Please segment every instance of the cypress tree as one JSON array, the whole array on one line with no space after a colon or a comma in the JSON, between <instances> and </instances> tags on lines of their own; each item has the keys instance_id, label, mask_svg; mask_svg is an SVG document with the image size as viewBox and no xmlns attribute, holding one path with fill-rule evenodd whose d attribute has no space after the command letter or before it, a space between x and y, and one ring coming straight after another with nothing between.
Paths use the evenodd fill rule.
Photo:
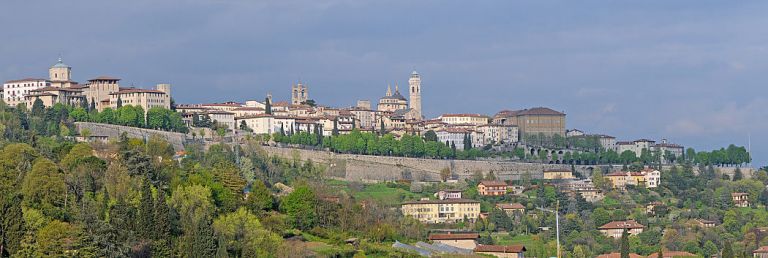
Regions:
<instances>
[{"instance_id":1,"label":"cypress tree","mask_svg":"<svg viewBox=\"0 0 768 258\"><path fill-rule=\"evenodd\" d=\"M628 238L629 234L627 230L628 229L624 229L621 239L621 247L620 245L621 258L630 258L629 253L629 243Z\"/></svg>"},{"instance_id":2,"label":"cypress tree","mask_svg":"<svg viewBox=\"0 0 768 258\"><path fill-rule=\"evenodd\" d=\"M96 110L96 103L94 99L95 98L92 98L90 104L89 112L90 111Z\"/></svg>"},{"instance_id":3,"label":"cypress tree","mask_svg":"<svg viewBox=\"0 0 768 258\"><path fill-rule=\"evenodd\" d=\"M266 98L265 99L265 113L268 114L272 114L271 106L272 108L272 106L270 101L268 97Z\"/></svg>"},{"instance_id":4,"label":"cypress tree","mask_svg":"<svg viewBox=\"0 0 768 258\"><path fill-rule=\"evenodd\" d=\"M338 126L338 118L336 118L334 119L332 135L335 136L339 135Z\"/></svg>"},{"instance_id":5,"label":"cypress tree","mask_svg":"<svg viewBox=\"0 0 768 258\"><path fill-rule=\"evenodd\" d=\"M159 193L155 203L155 207L154 220L155 226L154 230L155 234L155 239L170 239L171 235L171 231L170 210L166 201L166 197L164 193Z\"/></svg>"},{"instance_id":6,"label":"cypress tree","mask_svg":"<svg viewBox=\"0 0 768 258\"><path fill-rule=\"evenodd\" d=\"M0 219L0 256L5 257L15 253L20 247L21 241L24 235L24 223L22 211L20 203L23 201L20 194L13 194L12 196L2 198L0 205L0 213L4 215Z\"/></svg>"},{"instance_id":7,"label":"cypress tree","mask_svg":"<svg viewBox=\"0 0 768 258\"><path fill-rule=\"evenodd\" d=\"M385 128L384 122L382 118L380 121L380 134L383 135L384 135L386 131Z\"/></svg>"},{"instance_id":8,"label":"cypress tree","mask_svg":"<svg viewBox=\"0 0 768 258\"><path fill-rule=\"evenodd\" d=\"M731 242L730 243L729 241L725 243L723 249L721 256L721 258L735 258L735 255L734 255Z\"/></svg>"},{"instance_id":9,"label":"cypress tree","mask_svg":"<svg viewBox=\"0 0 768 258\"><path fill-rule=\"evenodd\" d=\"M118 96L116 107L119 108L123 106L123 103L120 96Z\"/></svg>"},{"instance_id":10,"label":"cypress tree","mask_svg":"<svg viewBox=\"0 0 768 258\"><path fill-rule=\"evenodd\" d=\"M142 238L147 239L151 239L153 234L155 230L154 225L154 218L155 214L154 209L154 202L152 197L151 188L149 181L145 178L142 183L141 200L138 219L139 219L138 223L139 233Z\"/></svg>"},{"instance_id":11,"label":"cypress tree","mask_svg":"<svg viewBox=\"0 0 768 258\"><path fill-rule=\"evenodd\" d=\"M87 111L91 111L89 106L89 102L88 102L87 98L83 98L80 104L80 108L81 107Z\"/></svg>"}]
</instances>

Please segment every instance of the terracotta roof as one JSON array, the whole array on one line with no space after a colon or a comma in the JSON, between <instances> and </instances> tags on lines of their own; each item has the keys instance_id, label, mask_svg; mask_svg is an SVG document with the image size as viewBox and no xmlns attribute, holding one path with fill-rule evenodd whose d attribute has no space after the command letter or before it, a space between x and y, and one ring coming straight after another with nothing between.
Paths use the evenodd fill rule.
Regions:
<instances>
[{"instance_id":1,"label":"terracotta roof","mask_svg":"<svg viewBox=\"0 0 768 258\"><path fill-rule=\"evenodd\" d=\"M510 245L506 246L498 245L477 245L474 250L474 252L487 252L510 253L521 253L525 251L527 251L526 250L525 246L521 245Z\"/></svg>"},{"instance_id":2,"label":"terracotta roof","mask_svg":"<svg viewBox=\"0 0 768 258\"><path fill-rule=\"evenodd\" d=\"M479 203L479 201L467 199L447 199L443 200L424 200L416 201L404 202L403 204L438 204L459 203Z\"/></svg>"},{"instance_id":3,"label":"terracotta roof","mask_svg":"<svg viewBox=\"0 0 768 258\"><path fill-rule=\"evenodd\" d=\"M768 253L768 246L761 246L761 247L754 251L752 252L755 253Z\"/></svg>"},{"instance_id":4,"label":"terracotta roof","mask_svg":"<svg viewBox=\"0 0 768 258\"><path fill-rule=\"evenodd\" d=\"M564 113L553 110L549 108L543 107L533 107L535 108L521 110L516 114L520 116L525 115L565 115Z\"/></svg>"},{"instance_id":5,"label":"terracotta roof","mask_svg":"<svg viewBox=\"0 0 768 258\"><path fill-rule=\"evenodd\" d=\"M508 117L515 116L522 111L520 110L502 110L495 114L494 117Z\"/></svg>"},{"instance_id":6,"label":"terracotta roof","mask_svg":"<svg viewBox=\"0 0 768 258\"><path fill-rule=\"evenodd\" d=\"M104 80L111 81L117 81L121 80L121 79L113 77L107 76L101 76L91 79L87 80L90 81Z\"/></svg>"},{"instance_id":7,"label":"terracotta roof","mask_svg":"<svg viewBox=\"0 0 768 258\"><path fill-rule=\"evenodd\" d=\"M628 220L626 221L614 221L607 223L604 225L598 228L599 229L631 229L644 228L644 226L640 224L633 220Z\"/></svg>"},{"instance_id":8,"label":"terracotta roof","mask_svg":"<svg viewBox=\"0 0 768 258\"><path fill-rule=\"evenodd\" d=\"M509 204L504 203L502 204L497 204L496 206L501 209L503 210L506 209L526 209L524 208L526 207L519 203L515 203Z\"/></svg>"},{"instance_id":9,"label":"terracotta roof","mask_svg":"<svg viewBox=\"0 0 768 258\"><path fill-rule=\"evenodd\" d=\"M746 196L750 195L748 193L738 192L736 193L731 193L732 197L742 196Z\"/></svg>"},{"instance_id":10,"label":"terracotta roof","mask_svg":"<svg viewBox=\"0 0 768 258\"><path fill-rule=\"evenodd\" d=\"M698 257L697 255L682 251L664 251L662 254L664 258L668 258L689 257ZM658 252L656 252L649 255L648 258L654 258L658 257Z\"/></svg>"},{"instance_id":11,"label":"terracotta roof","mask_svg":"<svg viewBox=\"0 0 768 258\"><path fill-rule=\"evenodd\" d=\"M443 233L441 234L430 234L428 239L431 240L471 240L480 238L478 233Z\"/></svg>"},{"instance_id":12,"label":"terracotta roof","mask_svg":"<svg viewBox=\"0 0 768 258\"><path fill-rule=\"evenodd\" d=\"M121 88L118 92L114 92L109 94L110 95L115 95L133 93L160 93L165 94L165 92L157 90L148 89L132 88Z\"/></svg>"},{"instance_id":13,"label":"terracotta roof","mask_svg":"<svg viewBox=\"0 0 768 258\"><path fill-rule=\"evenodd\" d=\"M48 92L41 92L39 93L31 93L24 96L25 97L31 97L48 96L58 96L58 95Z\"/></svg>"},{"instance_id":14,"label":"terracotta roof","mask_svg":"<svg viewBox=\"0 0 768 258\"><path fill-rule=\"evenodd\" d=\"M266 109L259 107L241 107L233 109L233 111L263 111Z\"/></svg>"},{"instance_id":15,"label":"terracotta roof","mask_svg":"<svg viewBox=\"0 0 768 258\"><path fill-rule=\"evenodd\" d=\"M25 78L23 79L11 80L4 82L7 83L25 82L28 81L50 81L46 79L34 78Z\"/></svg>"},{"instance_id":16,"label":"terracotta roof","mask_svg":"<svg viewBox=\"0 0 768 258\"><path fill-rule=\"evenodd\" d=\"M236 117L235 119L238 120L253 118L271 117L273 117L273 115L269 114L257 114L253 115L248 115Z\"/></svg>"},{"instance_id":17,"label":"terracotta roof","mask_svg":"<svg viewBox=\"0 0 768 258\"><path fill-rule=\"evenodd\" d=\"M542 172L573 172L569 169L557 168L554 168L550 169L546 169Z\"/></svg>"},{"instance_id":18,"label":"terracotta roof","mask_svg":"<svg viewBox=\"0 0 768 258\"><path fill-rule=\"evenodd\" d=\"M480 114L471 114L465 113L463 114L443 114L442 117L487 117L487 116Z\"/></svg>"},{"instance_id":19,"label":"terracotta roof","mask_svg":"<svg viewBox=\"0 0 768 258\"><path fill-rule=\"evenodd\" d=\"M647 139L639 139L634 141L632 141L636 143L637 142L651 142L651 143L655 142L655 141Z\"/></svg>"},{"instance_id":20,"label":"terracotta roof","mask_svg":"<svg viewBox=\"0 0 768 258\"><path fill-rule=\"evenodd\" d=\"M596 258L620 258L621 256L621 254L617 252L613 252L615 253L604 254L596 256ZM644 256L638 255L639 254L630 253L629 256L631 258L645 258Z\"/></svg>"},{"instance_id":21,"label":"terracotta roof","mask_svg":"<svg viewBox=\"0 0 768 258\"><path fill-rule=\"evenodd\" d=\"M505 182L501 181L482 181L478 184L480 185L489 186L507 186L509 185Z\"/></svg>"},{"instance_id":22,"label":"terracotta roof","mask_svg":"<svg viewBox=\"0 0 768 258\"><path fill-rule=\"evenodd\" d=\"M82 90L69 88L62 88L47 86L49 87L39 88L31 91L65 91L78 92L82 92Z\"/></svg>"},{"instance_id":23,"label":"terracotta roof","mask_svg":"<svg viewBox=\"0 0 768 258\"><path fill-rule=\"evenodd\" d=\"M458 133L469 133L473 131L467 129L461 128L452 127L449 127L436 131L439 132Z\"/></svg>"},{"instance_id":24,"label":"terracotta roof","mask_svg":"<svg viewBox=\"0 0 768 258\"><path fill-rule=\"evenodd\" d=\"M242 105L243 104L235 103L209 103L207 104L202 104L199 106L222 106L237 107L241 107Z\"/></svg>"}]
</instances>

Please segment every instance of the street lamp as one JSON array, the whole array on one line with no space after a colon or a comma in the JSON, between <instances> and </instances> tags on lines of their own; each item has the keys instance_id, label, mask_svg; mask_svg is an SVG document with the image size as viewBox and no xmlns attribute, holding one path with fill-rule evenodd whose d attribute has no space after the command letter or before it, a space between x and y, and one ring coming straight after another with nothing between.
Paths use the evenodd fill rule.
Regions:
<instances>
[{"instance_id":1,"label":"street lamp","mask_svg":"<svg viewBox=\"0 0 768 258\"><path fill-rule=\"evenodd\" d=\"M548 212L551 212L555 213L556 217L556 231L557 251L557 258L561 258L560 238L559 221L559 199L556 203L556 209L554 210L548 209L541 207L537 208L537 209Z\"/></svg>"}]
</instances>

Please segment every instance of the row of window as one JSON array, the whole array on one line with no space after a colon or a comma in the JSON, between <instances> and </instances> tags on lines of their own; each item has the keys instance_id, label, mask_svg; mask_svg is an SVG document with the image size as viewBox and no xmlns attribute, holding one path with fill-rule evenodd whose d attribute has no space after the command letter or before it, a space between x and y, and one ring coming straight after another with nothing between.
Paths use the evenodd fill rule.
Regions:
<instances>
[{"instance_id":1,"label":"row of window","mask_svg":"<svg viewBox=\"0 0 768 258\"><path fill-rule=\"evenodd\" d=\"M47 83L39 82L37 83L32 83L14 84L6 84L4 85L6 89L9 88L13 88L32 87L39 87L50 86L50 83Z\"/></svg>"}]
</instances>

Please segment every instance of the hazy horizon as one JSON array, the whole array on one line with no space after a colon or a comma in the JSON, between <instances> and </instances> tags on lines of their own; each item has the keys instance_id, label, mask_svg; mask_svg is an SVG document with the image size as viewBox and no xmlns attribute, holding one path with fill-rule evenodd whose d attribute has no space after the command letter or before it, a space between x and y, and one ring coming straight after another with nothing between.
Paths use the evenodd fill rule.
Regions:
<instances>
[{"instance_id":1,"label":"hazy horizon","mask_svg":"<svg viewBox=\"0 0 768 258\"><path fill-rule=\"evenodd\" d=\"M768 89L763 85L768 63L768 36L759 28L768 23L767 2L665 1L632 2L504 1L465 2L453 1L397 1L387 2L337 1L282 1L253 3L249 1L139 1L123 2L85 1L7 1L0 4L4 10L15 10L0 17L0 33L6 37L0 47L0 81L32 77L47 77L47 69L60 56L72 67L74 80L82 82L102 74L122 78L121 86L151 87L158 83L172 83L173 98L179 103L263 100L268 91L278 100L289 100L290 85L300 80L310 86L310 97L323 105L342 107L354 105L357 99L370 99L373 105L385 92L388 84L406 87L409 74L415 68L422 76L422 104L427 118L444 113L478 113L492 115L500 110L544 106L567 113L567 128L615 136L620 140L646 138L669 141L700 150L711 150L732 144L747 146L750 133L755 167L768 164L768 129L768 114L762 111L768 103Z\"/></svg>"}]
</instances>

